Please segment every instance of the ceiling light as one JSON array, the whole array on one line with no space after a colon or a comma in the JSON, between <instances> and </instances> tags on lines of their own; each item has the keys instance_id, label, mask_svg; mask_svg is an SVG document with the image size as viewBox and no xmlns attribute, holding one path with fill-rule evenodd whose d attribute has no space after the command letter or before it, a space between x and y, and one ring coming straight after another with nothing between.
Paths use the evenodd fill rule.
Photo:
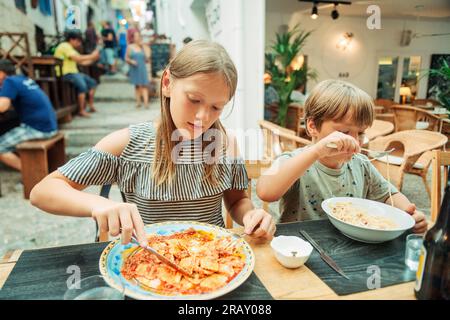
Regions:
<instances>
[{"instance_id":1,"label":"ceiling light","mask_svg":"<svg viewBox=\"0 0 450 320\"><path fill-rule=\"evenodd\" d=\"M339 15L338 11L337 10L337 4L335 4L334 9L331 13L331 16L333 20L334 20L338 19Z\"/></svg>"},{"instance_id":2,"label":"ceiling light","mask_svg":"<svg viewBox=\"0 0 450 320\"><path fill-rule=\"evenodd\" d=\"M314 5L312 9L311 18L313 19L317 19L318 15L318 10L315 2Z\"/></svg>"}]
</instances>

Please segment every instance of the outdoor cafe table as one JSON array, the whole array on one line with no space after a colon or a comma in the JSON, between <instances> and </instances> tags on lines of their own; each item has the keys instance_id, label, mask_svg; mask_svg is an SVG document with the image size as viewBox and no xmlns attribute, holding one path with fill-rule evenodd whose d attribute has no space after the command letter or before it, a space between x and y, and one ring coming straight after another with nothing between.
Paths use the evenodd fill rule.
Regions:
<instances>
[{"instance_id":1,"label":"outdoor cafe table","mask_svg":"<svg viewBox=\"0 0 450 320\"><path fill-rule=\"evenodd\" d=\"M254 252L256 261L254 271L256 275L267 290L274 299L347 299L351 300L360 299L399 299L403 300L408 299L415 299L414 294L414 282L410 281L373 290L369 290L352 294L338 296L333 290L305 265L296 269L288 269L279 264L275 258L269 243L261 243L257 241L248 240ZM8 253L0 262L0 297L1 295L1 290L22 253L22 250L15 250ZM39 279L30 279L24 280L24 275L19 281L22 285L27 286L36 290L36 283L39 283ZM89 264L93 268L98 268L98 257L89 261L84 261L85 264ZM81 248L88 249L94 246L106 246L106 243L94 243L82 245ZM81 246L71 246L55 248L61 252L67 252L72 247L77 247L79 251ZM65 270L67 266L64 262L64 254L61 254L59 266ZM300 227L304 222L290 223L291 226ZM27 270L33 271L33 265L27 265ZM46 297L41 297L37 294L34 299L42 299ZM232 231L239 232L243 230L240 227ZM239 296L239 289L237 287L235 295Z\"/></svg>"}]
</instances>

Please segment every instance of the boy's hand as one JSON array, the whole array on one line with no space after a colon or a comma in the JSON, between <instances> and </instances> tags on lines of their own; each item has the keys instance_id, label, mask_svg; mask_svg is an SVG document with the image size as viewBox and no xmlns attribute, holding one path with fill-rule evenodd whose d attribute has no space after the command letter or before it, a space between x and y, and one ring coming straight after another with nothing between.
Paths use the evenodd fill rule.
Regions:
<instances>
[{"instance_id":1,"label":"boy's hand","mask_svg":"<svg viewBox=\"0 0 450 320\"><path fill-rule=\"evenodd\" d=\"M142 219L135 204L125 203L117 203L110 200L110 204L97 207L92 210L92 216L97 222L99 229L103 232L107 232L113 236L117 236L121 233L122 244L128 244L131 240L133 230L135 230L137 239L142 246L147 246L147 240Z\"/></svg>"},{"instance_id":2,"label":"boy's hand","mask_svg":"<svg viewBox=\"0 0 450 320\"><path fill-rule=\"evenodd\" d=\"M243 219L244 229L245 233L255 238L262 238L266 240L271 240L276 230L275 223L272 216L263 209L254 209L247 212Z\"/></svg>"},{"instance_id":3,"label":"boy's hand","mask_svg":"<svg viewBox=\"0 0 450 320\"><path fill-rule=\"evenodd\" d=\"M424 213L421 212L417 210L415 204L410 204L405 211L410 214L411 214L415 221L416 222L414 228L413 227L413 232L418 234L426 232L428 224L425 217Z\"/></svg>"},{"instance_id":4,"label":"boy's hand","mask_svg":"<svg viewBox=\"0 0 450 320\"><path fill-rule=\"evenodd\" d=\"M349 155L360 152L360 147L358 141L351 136L337 131L336 131L315 143L314 147L315 147L319 158L329 157L333 156L346 154ZM336 148L331 148L326 145L330 143L336 144Z\"/></svg>"}]
</instances>

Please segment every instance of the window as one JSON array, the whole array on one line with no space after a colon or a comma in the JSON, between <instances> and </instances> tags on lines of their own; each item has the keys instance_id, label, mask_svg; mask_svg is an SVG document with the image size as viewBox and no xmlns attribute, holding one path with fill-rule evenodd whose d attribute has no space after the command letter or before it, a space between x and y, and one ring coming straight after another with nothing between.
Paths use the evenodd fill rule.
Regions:
<instances>
[{"instance_id":1,"label":"window","mask_svg":"<svg viewBox=\"0 0 450 320\"><path fill-rule=\"evenodd\" d=\"M387 56L379 58L378 63L378 75L377 94L377 98L388 99L394 100L395 96L396 83L397 75L398 63L399 57L393 57Z\"/></svg>"}]
</instances>

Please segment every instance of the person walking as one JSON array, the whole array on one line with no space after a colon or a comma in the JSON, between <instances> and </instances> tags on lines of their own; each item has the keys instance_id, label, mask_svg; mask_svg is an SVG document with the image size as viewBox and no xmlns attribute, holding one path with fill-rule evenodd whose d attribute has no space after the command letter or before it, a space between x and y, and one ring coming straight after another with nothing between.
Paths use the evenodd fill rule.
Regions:
<instances>
[{"instance_id":1,"label":"person walking","mask_svg":"<svg viewBox=\"0 0 450 320\"><path fill-rule=\"evenodd\" d=\"M142 38L139 32L135 32L133 36L133 42L128 46L126 56L126 62L130 65L129 72L129 77L130 81L135 87L136 102L136 106L138 109L141 105L141 100L143 103L145 108L149 108L149 98L148 89L149 81L148 72L146 67L146 63L149 62L150 52L150 48L142 43Z\"/></svg>"}]
</instances>

